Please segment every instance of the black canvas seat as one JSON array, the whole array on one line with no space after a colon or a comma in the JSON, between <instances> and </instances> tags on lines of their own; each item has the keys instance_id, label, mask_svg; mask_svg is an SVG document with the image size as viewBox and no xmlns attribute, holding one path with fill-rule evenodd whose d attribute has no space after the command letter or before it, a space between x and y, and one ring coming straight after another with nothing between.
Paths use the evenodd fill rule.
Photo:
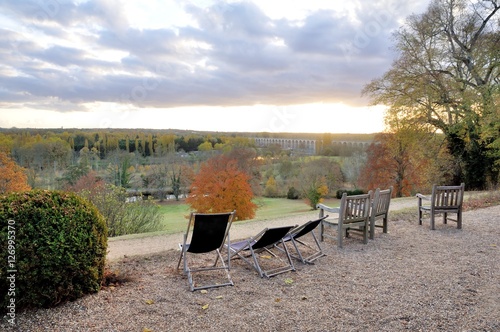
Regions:
<instances>
[{"instance_id":1,"label":"black canvas seat","mask_svg":"<svg viewBox=\"0 0 500 332\"><path fill-rule=\"evenodd\" d=\"M284 243L283 239L294 226L283 226L285 227L266 228L254 236L244 240L228 244L230 258L241 258L251 266L259 273L260 277L265 277L269 278L275 275L290 271L294 271L295 269L288 250ZM279 261L279 266L265 269L262 267L263 263L263 258L258 255L263 252L264 252L275 259L275 261ZM270 250L276 245L281 245L282 249L286 256L286 260L282 259Z\"/></svg>"},{"instance_id":2,"label":"black canvas seat","mask_svg":"<svg viewBox=\"0 0 500 332\"><path fill-rule=\"evenodd\" d=\"M187 275L190 288L191 291L201 289L233 285L229 271L230 269L230 262L228 258L225 262L221 254L221 251L225 245L230 243L229 238L229 230L232 224L236 211L225 213L212 213L208 214L196 213L191 213L186 233L184 234L183 243L179 245L181 252L177 268L178 270L182 261L183 263L183 272ZM227 282L215 283L199 286L193 281L193 274L201 272L211 271L214 270L221 270L225 272L227 277ZM204 265L192 266L188 257L191 254L209 254L214 252L215 258L213 265ZM191 233L191 238L188 243L188 237ZM189 232L192 225L192 233ZM217 264L220 260L220 265Z\"/></svg>"}]
</instances>

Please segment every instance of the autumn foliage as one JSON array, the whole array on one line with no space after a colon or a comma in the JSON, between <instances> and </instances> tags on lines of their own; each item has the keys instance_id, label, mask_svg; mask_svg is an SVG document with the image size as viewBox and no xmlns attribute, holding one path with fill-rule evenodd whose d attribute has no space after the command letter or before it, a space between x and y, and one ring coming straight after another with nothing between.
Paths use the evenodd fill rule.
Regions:
<instances>
[{"instance_id":1,"label":"autumn foliage","mask_svg":"<svg viewBox=\"0 0 500 332\"><path fill-rule=\"evenodd\" d=\"M18 165L4 152L0 152L0 193L25 191L31 189L27 182L27 177L25 172L23 168Z\"/></svg>"},{"instance_id":2,"label":"autumn foliage","mask_svg":"<svg viewBox=\"0 0 500 332\"><path fill-rule=\"evenodd\" d=\"M426 158L419 149L419 141L406 132L388 134L386 133L377 135L375 142L369 148L367 152L367 161L365 169L361 173L359 183L368 190L372 190L378 187L383 188L394 187L394 192L396 197L409 196L416 190L422 186L426 178L426 173L429 167L429 158Z\"/></svg>"},{"instance_id":3,"label":"autumn foliage","mask_svg":"<svg viewBox=\"0 0 500 332\"><path fill-rule=\"evenodd\" d=\"M223 155L220 155L210 159L201 165L199 173L195 177L190 188L190 194L186 201L194 211L201 213L213 213L226 212L236 210L236 216L237 220L253 219L257 206L252 202L253 194L250 184L250 176L239 168L236 160Z\"/></svg>"}]
</instances>

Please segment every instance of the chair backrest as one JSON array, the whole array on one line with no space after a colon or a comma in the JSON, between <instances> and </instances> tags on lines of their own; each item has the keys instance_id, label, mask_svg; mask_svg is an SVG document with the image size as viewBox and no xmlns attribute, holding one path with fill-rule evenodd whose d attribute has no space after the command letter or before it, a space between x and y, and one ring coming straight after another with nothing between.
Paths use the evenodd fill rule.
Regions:
<instances>
[{"instance_id":1,"label":"chair backrest","mask_svg":"<svg viewBox=\"0 0 500 332\"><path fill-rule=\"evenodd\" d=\"M340 208L339 218L342 218L343 225L344 224L359 222L365 220L369 217L370 206L371 196L371 191L367 194L355 195L347 196L347 193L344 193L341 199Z\"/></svg>"},{"instance_id":2,"label":"chair backrest","mask_svg":"<svg viewBox=\"0 0 500 332\"><path fill-rule=\"evenodd\" d=\"M215 213L211 214L191 213L191 220L193 223L193 231L191 241L187 250L188 252L195 253L206 253L221 248L224 244L234 217L234 211L227 213Z\"/></svg>"},{"instance_id":3,"label":"chair backrest","mask_svg":"<svg viewBox=\"0 0 500 332\"><path fill-rule=\"evenodd\" d=\"M286 236L289 232L294 226L284 226L282 227L268 228L256 242L250 246L254 249L260 249L268 247L273 245L277 243Z\"/></svg>"},{"instance_id":4,"label":"chair backrest","mask_svg":"<svg viewBox=\"0 0 500 332\"><path fill-rule=\"evenodd\" d=\"M435 209L461 209L463 201L464 189L464 182L460 186L443 186L433 185L431 200L432 207Z\"/></svg>"},{"instance_id":5,"label":"chair backrest","mask_svg":"<svg viewBox=\"0 0 500 332\"><path fill-rule=\"evenodd\" d=\"M390 189L381 190L377 188L374 195L372 210L372 216L375 217L388 214L392 193L393 187L388 188Z\"/></svg>"},{"instance_id":6,"label":"chair backrest","mask_svg":"<svg viewBox=\"0 0 500 332\"><path fill-rule=\"evenodd\" d=\"M290 235L295 239L299 238L307 234L315 229L321 222L323 220L330 216L326 215L318 219L309 221L293 230Z\"/></svg>"}]
</instances>

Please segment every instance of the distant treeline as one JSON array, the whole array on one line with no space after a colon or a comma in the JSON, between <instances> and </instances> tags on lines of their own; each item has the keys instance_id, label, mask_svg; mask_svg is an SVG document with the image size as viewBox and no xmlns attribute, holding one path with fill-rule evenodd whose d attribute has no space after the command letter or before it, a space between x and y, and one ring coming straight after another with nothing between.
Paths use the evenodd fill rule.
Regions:
<instances>
[{"instance_id":1,"label":"distant treeline","mask_svg":"<svg viewBox=\"0 0 500 332\"><path fill-rule=\"evenodd\" d=\"M29 163L26 154L30 154L34 157L41 154L45 154L55 160L62 157L68 149L78 152L87 150L92 153L97 154L100 159L106 159L109 153L115 151L122 151L139 154L144 157L161 156L169 152L189 152L198 151L201 145L204 149L222 149L224 145L236 143L240 145L253 146L254 142L252 138L257 137L311 139L318 141L320 147L329 145L331 141L372 141L374 134L341 134L283 133L241 133L193 131L168 129L164 130L138 129L20 129L16 128L4 129L0 128L0 149L13 155L25 168Z\"/></svg>"}]
</instances>

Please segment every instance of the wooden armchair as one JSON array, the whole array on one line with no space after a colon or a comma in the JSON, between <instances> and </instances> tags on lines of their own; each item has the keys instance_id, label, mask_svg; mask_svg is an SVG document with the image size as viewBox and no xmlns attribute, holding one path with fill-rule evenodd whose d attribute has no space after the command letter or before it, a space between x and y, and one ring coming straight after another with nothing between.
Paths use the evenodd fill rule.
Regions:
<instances>
[{"instance_id":1,"label":"wooden armchair","mask_svg":"<svg viewBox=\"0 0 500 332\"><path fill-rule=\"evenodd\" d=\"M422 218L424 213L430 213L430 226L431 230L435 230L435 215L442 213L443 215L443 221L446 225L448 219L457 223L457 228L462 229L462 210L464 190L464 182L459 186L443 186L433 185L432 193L430 197L423 195L419 193L416 195L418 199L419 219L419 225L422 225ZM455 213L457 216L455 220L448 217L448 213ZM430 203L426 205L423 205L423 201L429 201Z\"/></svg>"},{"instance_id":2,"label":"wooden armchair","mask_svg":"<svg viewBox=\"0 0 500 332\"><path fill-rule=\"evenodd\" d=\"M369 219L371 190L368 194L346 196L348 195L344 193L341 199L340 208L335 208L329 207L323 204L318 204L316 207L320 209L319 218L325 217L325 211L338 214L338 220L325 219L321 222L320 233L321 241L324 241L324 236L335 238L325 232L326 228L332 228L337 230L337 244L339 248L343 247L342 242L344 236L349 229L353 229L360 230L363 234L363 241L366 245L368 241Z\"/></svg>"},{"instance_id":3,"label":"wooden armchair","mask_svg":"<svg viewBox=\"0 0 500 332\"><path fill-rule=\"evenodd\" d=\"M388 214L393 189L392 185L389 189L381 190L378 187L376 190L373 198L372 205L370 213L370 239L374 239L375 229L376 227L380 227L383 229L383 233L388 233ZM382 219L382 225L377 224L376 221Z\"/></svg>"}]
</instances>

